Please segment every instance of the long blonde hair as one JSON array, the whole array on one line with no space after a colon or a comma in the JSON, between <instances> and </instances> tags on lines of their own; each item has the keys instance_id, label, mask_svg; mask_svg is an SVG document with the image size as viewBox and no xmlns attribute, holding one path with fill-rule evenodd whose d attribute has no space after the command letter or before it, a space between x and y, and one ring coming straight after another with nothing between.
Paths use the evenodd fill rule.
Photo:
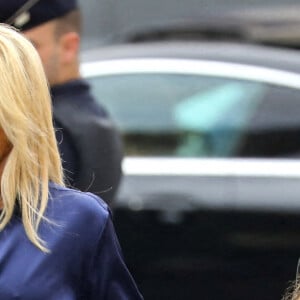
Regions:
<instances>
[{"instance_id":1,"label":"long blonde hair","mask_svg":"<svg viewBox=\"0 0 300 300\"><path fill-rule=\"evenodd\" d=\"M4 229L11 219L18 201L21 210L23 226L30 241L43 251L47 251L46 245L38 233L39 224L43 220L49 197L48 185L50 180L63 186L62 168L52 121L51 101L47 82L39 56L32 44L22 35L6 25L0 24L0 125L12 145L12 149L5 164L1 180L1 197L3 204L3 208L0 218L0 230Z\"/></svg>"},{"instance_id":2,"label":"long blonde hair","mask_svg":"<svg viewBox=\"0 0 300 300\"><path fill-rule=\"evenodd\" d=\"M284 297L283 296L282 300L300 300L300 286L297 280L296 282L292 282L292 283L287 289L285 292Z\"/></svg>"}]
</instances>

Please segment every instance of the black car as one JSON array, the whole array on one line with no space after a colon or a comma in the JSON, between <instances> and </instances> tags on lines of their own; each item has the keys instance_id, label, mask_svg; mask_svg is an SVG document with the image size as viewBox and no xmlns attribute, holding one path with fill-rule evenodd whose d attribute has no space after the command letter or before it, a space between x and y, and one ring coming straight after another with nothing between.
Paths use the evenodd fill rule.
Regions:
<instances>
[{"instance_id":1,"label":"black car","mask_svg":"<svg viewBox=\"0 0 300 300\"><path fill-rule=\"evenodd\" d=\"M82 73L92 85L94 94L110 112L123 136L126 153L123 166L124 178L113 209L115 224L126 259L146 299L226 299L231 300L280 299L290 281L295 279L296 267L300 252L300 54L296 51L234 43L178 41L149 43L99 48L83 53Z\"/></svg>"}]
</instances>

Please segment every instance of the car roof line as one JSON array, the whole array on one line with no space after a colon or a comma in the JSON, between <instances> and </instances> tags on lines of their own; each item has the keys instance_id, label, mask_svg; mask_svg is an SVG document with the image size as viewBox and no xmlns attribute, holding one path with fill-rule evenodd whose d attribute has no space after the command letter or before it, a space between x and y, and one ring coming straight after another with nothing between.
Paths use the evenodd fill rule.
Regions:
<instances>
[{"instance_id":1,"label":"car roof line","mask_svg":"<svg viewBox=\"0 0 300 300\"><path fill-rule=\"evenodd\" d=\"M81 67L81 71L84 77L102 76L128 74L151 73L196 75L200 75L231 78L260 82L292 88L300 89L300 75L294 72L267 67L256 66L238 63L224 62L209 60L156 58L136 58L134 59L117 59L82 63Z\"/></svg>"}]
</instances>

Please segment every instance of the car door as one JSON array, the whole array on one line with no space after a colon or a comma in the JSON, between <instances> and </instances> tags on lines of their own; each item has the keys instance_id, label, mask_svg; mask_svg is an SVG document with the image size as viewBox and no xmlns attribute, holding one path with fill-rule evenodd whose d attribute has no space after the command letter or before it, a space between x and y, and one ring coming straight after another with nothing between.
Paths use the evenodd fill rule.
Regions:
<instances>
[{"instance_id":1,"label":"car door","mask_svg":"<svg viewBox=\"0 0 300 300\"><path fill-rule=\"evenodd\" d=\"M247 72L236 73L210 68L201 68L199 73L189 72L183 66L162 71L164 64L157 65L155 70L142 70L145 65L142 61L138 72L132 66L126 71L94 75L88 78L98 99L107 107L123 136L126 154L123 167L124 177L114 209L115 222L126 257L145 296L150 299L199 299L200 295L205 299L255 299L272 299L283 291L294 270L292 266L296 264L300 225L297 217L299 192L300 163L297 159L300 143L300 126L299 87L295 84L280 83L278 75L274 81L258 72L257 79L252 73L247 79ZM271 279L269 286L263 283ZM277 236L274 228L280 232Z\"/></svg>"}]
</instances>

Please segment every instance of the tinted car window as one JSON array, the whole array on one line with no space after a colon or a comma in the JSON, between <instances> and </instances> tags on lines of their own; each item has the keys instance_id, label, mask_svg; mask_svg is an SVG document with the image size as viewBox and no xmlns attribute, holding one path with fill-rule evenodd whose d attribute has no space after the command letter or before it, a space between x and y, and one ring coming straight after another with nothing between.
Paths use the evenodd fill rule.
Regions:
<instances>
[{"instance_id":1,"label":"tinted car window","mask_svg":"<svg viewBox=\"0 0 300 300\"><path fill-rule=\"evenodd\" d=\"M190 75L158 74L130 74L126 75L103 76L89 79L92 85L94 94L108 109L124 136L127 155L167 156L184 157L237 157L241 156L254 157L285 156L296 155L300 147L300 111L298 90L261 83L241 80Z\"/></svg>"}]
</instances>

